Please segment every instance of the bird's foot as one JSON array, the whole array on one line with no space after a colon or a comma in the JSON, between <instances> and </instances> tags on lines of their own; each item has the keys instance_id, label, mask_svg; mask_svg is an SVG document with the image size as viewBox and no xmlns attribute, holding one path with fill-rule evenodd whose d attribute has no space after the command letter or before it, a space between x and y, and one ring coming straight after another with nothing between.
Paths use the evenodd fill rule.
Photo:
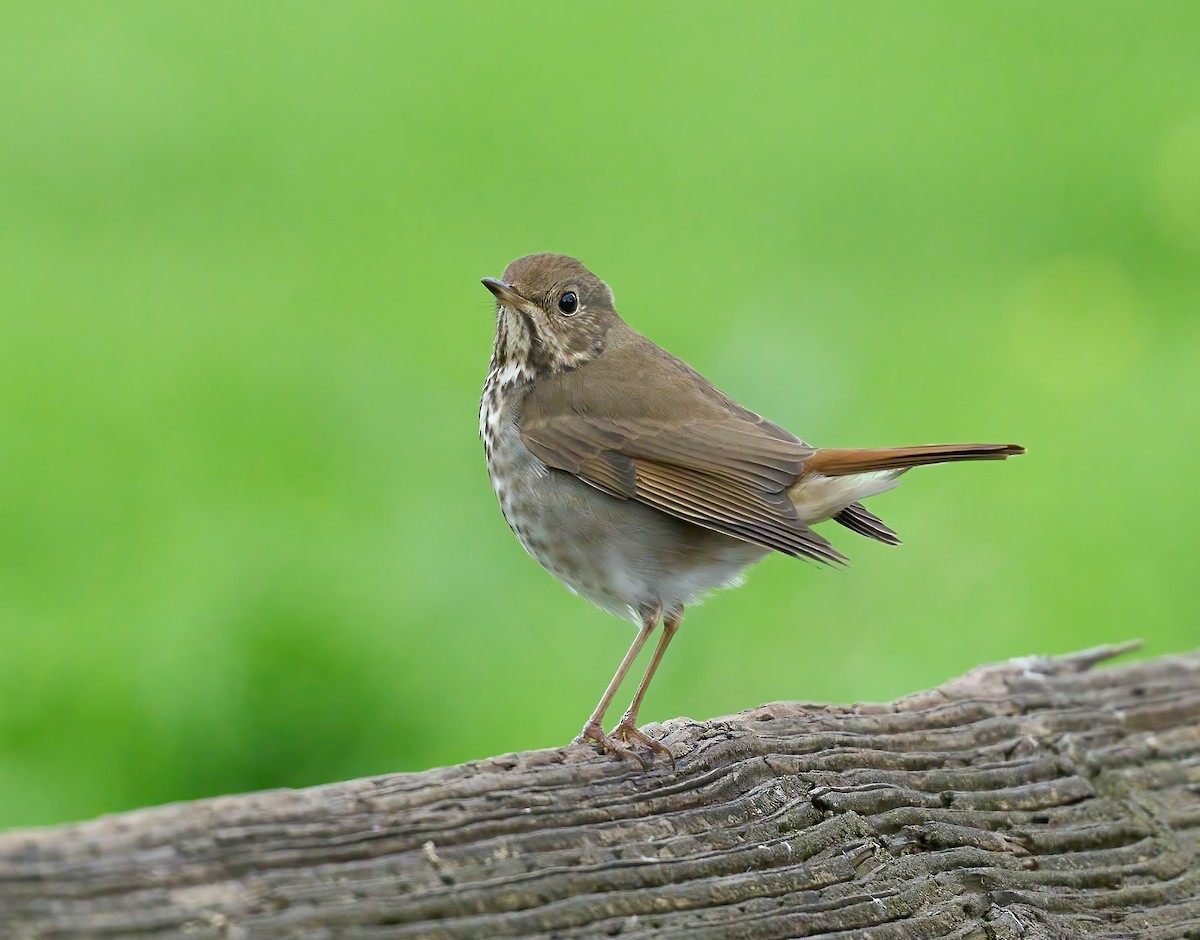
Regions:
<instances>
[{"instance_id":1,"label":"bird's foot","mask_svg":"<svg viewBox=\"0 0 1200 940\"><path fill-rule=\"evenodd\" d=\"M638 762L644 771L649 771L649 765L643 757L617 740L617 735L606 734L598 722L589 721L572 743L577 744L595 743L602 753L613 753L622 758L629 758Z\"/></svg>"},{"instance_id":2,"label":"bird's foot","mask_svg":"<svg viewBox=\"0 0 1200 940\"><path fill-rule=\"evenodd\" d=\"M627 744L638 743L650 749L652 753L664 755L671 763L672 773L676 768L675 759L672 751L662 743L653 739L637 728L633 721L623 718L612 731L611 737L616 738Z\"/></svg>"}]
</instances>

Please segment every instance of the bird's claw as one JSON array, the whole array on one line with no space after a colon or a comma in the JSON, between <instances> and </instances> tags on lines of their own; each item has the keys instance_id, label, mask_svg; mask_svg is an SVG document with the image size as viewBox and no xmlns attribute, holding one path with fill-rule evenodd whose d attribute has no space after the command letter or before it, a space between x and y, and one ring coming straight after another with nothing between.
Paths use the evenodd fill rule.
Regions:
<instances>
[{"instance_id":1,"label":"bird's claw","mask_svg":"<svg viewBox=\"0 0 1200 940\"><path fill-rule=\"evenodd\" d=\"M643 771L649 771L649 765L643 757L620 742L615 735L606 734L598 723L589 721L579 735L574 739L573 744L580 744L593 743L599 746L601 752L613 753L623 758L629 758L635 760L640 764Z\"/></svg>"},{"instance_id":2,"label":"bird's claw","mask_svg":"<svg viewBox=\"0 0 1200 940\"><path fill-rule=\"evenodd\" d=\"M652 753L664 755L671 763L672 773L677 769L673 752L662 743L651 738L639 729L631 722L622 719L611 733L611 737L617 738L627 744L631 744L635 741L650 749Z\"/></svg>"}]
</instances>

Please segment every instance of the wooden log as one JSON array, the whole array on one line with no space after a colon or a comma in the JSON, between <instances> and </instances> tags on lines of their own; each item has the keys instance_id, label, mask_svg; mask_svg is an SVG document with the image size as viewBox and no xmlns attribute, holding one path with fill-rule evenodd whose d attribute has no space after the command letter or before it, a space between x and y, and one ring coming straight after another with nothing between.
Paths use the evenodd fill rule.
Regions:
<instances>
[{"instance_id":1,"label":"wooden log","mask_svg":"<svg viewBox=\"0 0 1200 940\"><path fill-rule=\"evenodd\" d=\"M86 823L0 835L0 937L382 938L583 937L727 938L931 938L1200 937L1200 652L1102 670L1092 666L1124 650L1105 648L1060 658L1028 658L980 668L939 688L884 705L773 704L702 723L678 718L650 730L679 756L675 770L659 758L650 771L581 746L513 754L438 770L205 800L111 816Z\"/></svg>"}]
</instances>

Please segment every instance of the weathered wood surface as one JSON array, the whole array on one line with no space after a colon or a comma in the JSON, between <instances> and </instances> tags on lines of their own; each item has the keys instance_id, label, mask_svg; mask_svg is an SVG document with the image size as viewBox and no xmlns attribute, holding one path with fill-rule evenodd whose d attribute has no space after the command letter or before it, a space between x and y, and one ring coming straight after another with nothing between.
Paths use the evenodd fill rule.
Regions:
<instances>
[{"instance_id":1,"label":"weathered wood surface","mask_svg":"<svg viewBox=\"0 0 1200 940\"><path fill-rule=\"evenodd\" d=\"M1200 919L1200 653L1098 671L1090 667L1117 651L1099 650L1058 659L1026 659L979 669L938 689L884 705L773 704L701 724L678 718L657 730L680 758L675 772L660 763L650 772L580 747L515 754L425 773L364 779L299 791L273 791L149 809L70 826L0 835L0 937L436 937L922 938L1199 937Z\"/></svg>"}]
</instances>

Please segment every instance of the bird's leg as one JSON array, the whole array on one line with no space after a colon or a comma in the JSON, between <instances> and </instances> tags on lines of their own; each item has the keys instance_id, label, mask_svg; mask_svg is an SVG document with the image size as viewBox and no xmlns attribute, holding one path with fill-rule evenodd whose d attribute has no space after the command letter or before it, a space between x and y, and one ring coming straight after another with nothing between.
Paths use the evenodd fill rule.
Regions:
<instances>
[{"instance_id":1,"label":"bird's leg","mask_svg":"<svg viewBox=\"0 0 1200 940\"><path fill-rule=\"evenodd\" d=\"M638 755L630 751L603 731L602 724L604 716L629 669L658 623L662 615L660 607L654 607L641 610L642 623L634 640L609 684L599 703L579 735L572 742L578 744L594 741L600 745L602 749L614 752L623 757L627 756L637 760L647 769L645 761Z\"/></svg>"},{"instance_id":2,"label":"bird's leg","mask_svg":"<svg viewBox=\"0 0 1200 940\"><path fill-rule=\"evenodd\" d=\"M683 610L675 607L665 616L663 623L663 632L650 662L630 705L612 732L612 736L628 743L633 739L648 747L654 752L663 754L669 758L674 769L675 761L673 753L664 745L652 739L637 728L637 715L644 696L669 643L680 626Z\"/></svg>"}]
</instances>

